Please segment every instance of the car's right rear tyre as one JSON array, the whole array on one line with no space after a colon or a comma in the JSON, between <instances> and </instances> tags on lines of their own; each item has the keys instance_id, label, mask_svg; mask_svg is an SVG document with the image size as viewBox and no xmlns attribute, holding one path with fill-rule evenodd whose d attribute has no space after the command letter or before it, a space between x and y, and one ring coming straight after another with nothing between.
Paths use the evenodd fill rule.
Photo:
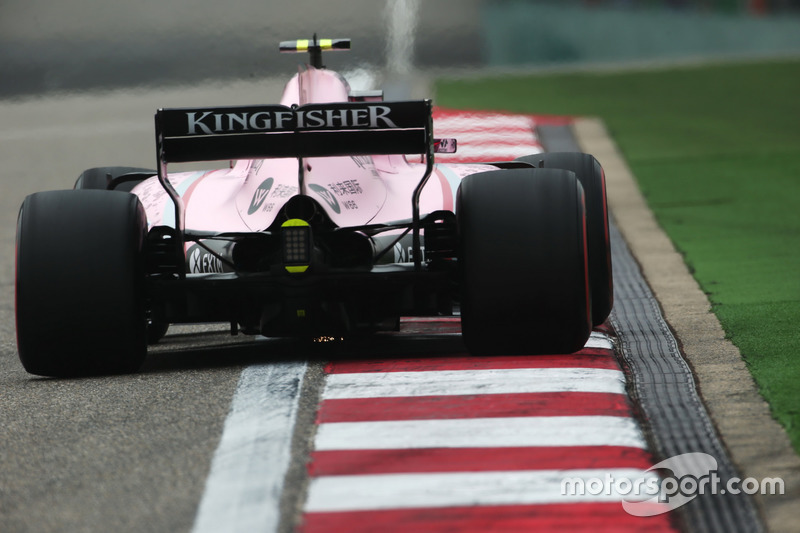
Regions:
<instances>
[{"instance_id":1,"label":"car's right rear tyre","mask_svg":"<svg viewBox=\"0 0 800 533\"><path fill-rule=\"evenodd\" d=\"M20 359L27 372L39 375L60 377L131 372L140 368L146 354L146 322L144 288L144 266L142 250L147 227L144 210L137 196L122 192L90 190L36 192L26 198L19 213L17 231L16 296L17 340Z\"/></svg>"},{"instance_id":2,"label":"car's right rear tyre","mask_svg":"<svg viewBox=\"0 0 800 533\"><path fill-rule=\"evenodd\" d=\"M589 275L592 299L592 324L598 326L604 323L608 317L613 306L613 282L605 176L602 166L592 155L578 152L550 152L521 157L516 160L525 162L539 168L555 168L573 171L584 190L586 205Z\"/></svg>"},{"instance_id":3,"label":"car's right rear tyre","mask_svg":"<svg viewBox=\"0 0 800 533\"><path fill-rule=\"evenodd\" d=\"M472 354L524 354L573 353L584 346L591 332L590 294L587 273L586 222L583 189L572 172L553 169L507 169L471 175L463 180L458 191L456 210L459 233L459 262L461 274L462 327L464 342Z\"/></svg>"}]
</instances>

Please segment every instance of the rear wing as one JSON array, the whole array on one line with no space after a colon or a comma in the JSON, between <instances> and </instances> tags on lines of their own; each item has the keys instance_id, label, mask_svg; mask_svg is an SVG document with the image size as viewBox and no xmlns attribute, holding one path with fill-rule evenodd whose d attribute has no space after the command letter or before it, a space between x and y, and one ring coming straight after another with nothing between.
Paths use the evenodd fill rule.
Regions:
<instances>
[{"instance_id":1,"label":"rear wing","mask_svg":"<svg viewBox=\"0 0 800 533\"><path fill-rule=\"evenodd\" d=\"M200 108L159 109L155 116L156 141L158 164L158 179L174 203L176 227L180 248L179 255L183 257L184 206L181 198L167 179L167 163L240 159L297 158L357 155L426 154L426 171L413 194L413 226L415 243L419 240L419 200L422 189L433 171L435 149L432 122L432 105L430 100L399 102L359 102L316 104L289 107L280 105ZM304 190L302 165L300 165L300 191Z\"/></svg>"},{"instance_id":2,"label":"rear wing","mask_svg":"<svg viewBox=\"0 0 800 533\"><path fill-rule=\"evenodd\" d=\"M431 128L431 104L429 100L385 103L355 102L328 104L311 104L298 107L286 107L281 105L192 109L159 109L156 114L156 139L160 162L177 162L288 157L319 157L340 155L427 154Z\"/></svg>"}]
</instances>

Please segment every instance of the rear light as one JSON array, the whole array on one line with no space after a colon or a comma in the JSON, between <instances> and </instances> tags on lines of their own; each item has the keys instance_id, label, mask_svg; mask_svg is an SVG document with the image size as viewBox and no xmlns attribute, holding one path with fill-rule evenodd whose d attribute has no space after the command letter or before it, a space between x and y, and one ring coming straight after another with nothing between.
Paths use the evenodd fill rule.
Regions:
<instances>
[{"instance_id":1,"label":"rear light","mask_svg":"<svg viewBox=\"0 0 800 533\"><path fill-rule=\"evenodd\" d=\"M291 273L301 273L306 271L311 263L312 249L312 234L310 225L306 221L299 219L289 219L281 225L281 239L283 263L287 271Z\"/></svg>"}]
</instances>

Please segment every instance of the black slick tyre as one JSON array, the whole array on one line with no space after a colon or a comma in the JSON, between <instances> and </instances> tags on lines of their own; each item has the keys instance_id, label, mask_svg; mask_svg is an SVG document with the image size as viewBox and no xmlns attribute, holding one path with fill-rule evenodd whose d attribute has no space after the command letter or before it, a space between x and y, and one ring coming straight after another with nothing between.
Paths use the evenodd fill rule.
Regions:
<instances>
[{"instance_id":1,"label":"black slick tyre","mask_svg":"<svg viewBox=\"0 0 800 533\"><path fill-rule=\"evenodd\" d=\"M603 324L608 317L613 306L613 283L605 176L602 166L592 155L578 152L552 152L522 157L517 160L526 162L536 167L562 169L574 172L585 192L589 262L589 273L592 301L592 321L595 326Z\"/></svg>"},{"instance_id":2,"label":"black slick tyre","mask_svg":"<svg viewBox=\"0 0 800 533\"><path fill-rule=\"evenodd\" d=\"M148 322L147 327L147 344L152 345L157 344L166 334L169 328L169 323L163 321L150 319Z\"/></svg>"},{"instance_id":3,"label":"black slick tyre","mask_svg":"<svg viewBox=\"0 0 800 533\"><path fill-rule=\"evenodd\" d=\"M584 346L591 332L583 190L572 171L546 169L509 169L470 175L461 182L457 197L456 211L459 235L459 266L461 274L462 327L464 341L471 354L515 354L528 355L576 352Z\"/></svg>"},{"instance_id":4,"label":"black slick tyre","mask_svg":"<svg viewBox=\"0 0 800 533\"><path fill-rule=\"evenodd\" d=\"M116 166L112 167L98 167L85 170L77 179L73 189L107 190L111 180L130 174L137 174L142 178L146 176L152 176L157 174L157 171L138 167L129 167ZM120 183L114 190L129 192L141 179L134 180Z\"/></svg>"},{"instance_id":5,"label":"black slick tyre","mask_svg":"<svg viewBox=\"0 0 800 533\"><path fill-rule=\"evenodd\" d=\"M144 274L142 250L147 226L143 207L136 196L122 192L91 190L41 192L28 196L21 207L17 223L16 301L17 340L20 359L26 370L32 374L60 377L132 372L140 368L146 354L146 321L144 299Z\"/></svg>"}]
</instances>

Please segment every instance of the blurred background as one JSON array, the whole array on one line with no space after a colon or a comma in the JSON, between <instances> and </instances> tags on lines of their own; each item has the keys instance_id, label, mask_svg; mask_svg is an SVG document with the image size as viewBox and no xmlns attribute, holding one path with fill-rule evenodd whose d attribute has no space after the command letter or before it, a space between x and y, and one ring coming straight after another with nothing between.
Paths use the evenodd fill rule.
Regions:
<instances>
[{"instance_id":1,"label":"blurred background","mask_svg":"<svg viewBox=\"0 0 800 533\"><path fill-rule=\"evenodd\" d=\"M378 74L398 81L413 68L432 74L467 72L474 69L520 69L662 61L800 55L800 0L387 0L287 1L265 0L139 0L135 2L110 2L103 0L0 0L0 98L105 89L195 84L207 80L244 80L287 75L299 58L277 54L278 41L312 36L353 38L353 51L349 54L329 54L324 58L329 67L364 73L367 85Z\"/></svg>"}]
</instances>

